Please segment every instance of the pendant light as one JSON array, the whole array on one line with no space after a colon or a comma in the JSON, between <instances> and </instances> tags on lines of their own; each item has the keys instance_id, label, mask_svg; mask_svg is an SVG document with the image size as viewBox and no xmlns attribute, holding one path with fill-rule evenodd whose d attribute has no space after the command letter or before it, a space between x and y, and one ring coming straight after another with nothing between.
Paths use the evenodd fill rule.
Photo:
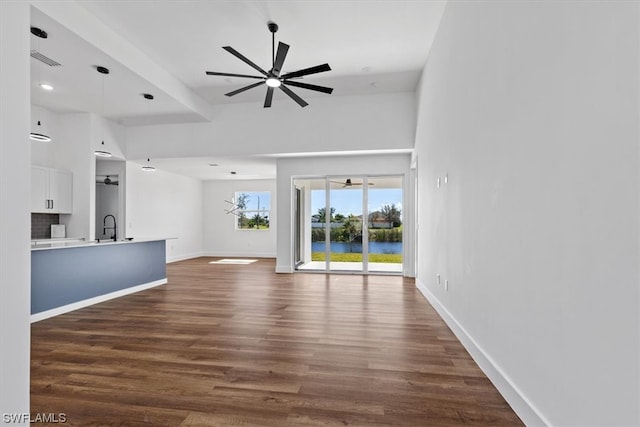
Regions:
<instances>
[{"instance_id":1,"label":"pendant light","mask_svg":"<svg viewBox=\"0 0 640 427\"><path fill-rule=\"evenodd\" d=\"M142 166L142 170L148 172L152 172L156 170L156 168L150 164L150 160L148 157L147 162L148 163Z\"/></svg>"},{"instance_id":2,"label":"pendant light","mask_svg":"<svg viewBox=\"0 0 640 427\"><path fill-rule=\"evenodd\" d=\"M30 139L36 141L50 142L52 140L50 136L44 133L38 128L38 132L30 132ZM48 34L43 30L39 28L35 27L30 28L31 33L37 37L36 44L37 42L36 51L34 51L39 53L39 39L44 39L48 38ZM37 73L37 78L40 87L44 89L51 90L54 88L51 85L47 85L41 82L40 75L40 70L39 65L36 65ZM37 122L37 126L42 127L41 122L39 119ZM32 55L33 57L33 50Z\"/></svg>"},{"instance_id":3,"label":"pendant light","mask_svg":"<svg viewBox=\"0 0 640 427\"><path fill-rule=\"evenodd\" d=\"M154 99L154 95L147 93L143 93L142 95L147 101L147 107L148 117L150 113L150 101ZM150 164L150 159L148 158L147 160L147 164L146 164L142 166L142 170L148 172L152 172L156 170L155 167Z\"/></svg>"},{"instance_id":4,"label":"pendant light","mask_svg":"<svg viewBox=\"0 0 640 427\"><path fill-rule=\"evenodd\" d=\"M96 68L99 73L102 74L102 87L101 108L101 112L104 117L104 76L109 74L109 69L101 66L97 66ZM94 155L101 157L111 157L112 155L110 152L106 150L104 139L104 126L102 126L102 139L100 149L94 151Z\"/></svg>"},{"instance_id":5,"label":"pendant light","mask_svg":"<svg viewBox=\"0 0 640 427\"><path fill-rule=\"evenodd\" d=\"M111 153L103 149L99 150L95 150L94 153L96 156L103 157L111 157L112 155ZM102 141L101 146L102 149L104 146L104 141Z\"/></svg>"}]
</instances>

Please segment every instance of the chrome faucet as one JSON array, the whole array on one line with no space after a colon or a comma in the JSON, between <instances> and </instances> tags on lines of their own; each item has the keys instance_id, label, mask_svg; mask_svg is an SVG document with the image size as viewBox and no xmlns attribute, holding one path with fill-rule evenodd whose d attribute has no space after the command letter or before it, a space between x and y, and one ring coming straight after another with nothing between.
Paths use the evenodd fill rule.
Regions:
<instances>
[{"instance_id":1,"label":"chrome faucet","mask_svg":"<svg viewBox=\"0 0 640 427\"><path fill-rule=\"evenodd\" d=\"M117 239L117 234L116 219L114 215L109 214L104 217L103 222L103 235L105 235L107 229L113 230L113 233L111 237L115 242ZM106 225L106 221L109 216L113 219L113 226L111 227L107 227Z\"/></svg>"}]
</instances>

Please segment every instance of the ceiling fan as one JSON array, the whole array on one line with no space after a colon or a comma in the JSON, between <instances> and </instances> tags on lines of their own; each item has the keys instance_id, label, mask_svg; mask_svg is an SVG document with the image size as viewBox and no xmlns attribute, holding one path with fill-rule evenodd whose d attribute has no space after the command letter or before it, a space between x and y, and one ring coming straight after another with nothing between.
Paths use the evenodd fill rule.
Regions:
<instances>
[{"instance_id":1,"label":"ceiling fan","mask_svg":"<svg viewBox=\"0 0 640 427\"><path fill-rule=\"evenodd\" d=\"M338 184L342 184L343 189L344 188L346 187L361 186L364 184L362 183L357 183L359 182L353 183L351 179L352 178L347 178L344 182L340 181L329 181L332 183ZM368 183L369 187L370 186L374 185L374 183Z\"/></svg>"},{"instance_id":2,"label":"ceiling fan","mask_svg":"<svg viewBox=\"0 0 640 427\"><path fill-rule=\"evenodd\" d=\"M98 179L97 178L96 183L100 184L109 185L119 185L119 181L115 180L112 180L107 174L106 178L102 179Z\"/></svg>"},{"instance_id":3,"label":"ceiling fan","mask_svg":"<svg viewBox=\"0 0 640 427\"><path fill-rule=\"evenodd\" d=\"M286 86L288 85L329 94L332 94L333 88L303 83L292 79L300 78L304 76L324 72L332 70L327 63L292 72L286 73L281 75L281 70L290 46L281 42L278 43L277 54L275 51L275 34L278 30L278 25L273 22L268 22L267 26L272 35L272 68L267 72L230 46L225 46L222 48L235 56L262 74L262 76L257 76L241 74L236 74L206 71L207 75L247 78L260 80L260 81L230 92L225 95L230 97L250 89L266 84L267 90L264 104L264 108L271 107L274 90L277 87L302 107L306 107L309 104Z\"/></svg>"}]
</instances>

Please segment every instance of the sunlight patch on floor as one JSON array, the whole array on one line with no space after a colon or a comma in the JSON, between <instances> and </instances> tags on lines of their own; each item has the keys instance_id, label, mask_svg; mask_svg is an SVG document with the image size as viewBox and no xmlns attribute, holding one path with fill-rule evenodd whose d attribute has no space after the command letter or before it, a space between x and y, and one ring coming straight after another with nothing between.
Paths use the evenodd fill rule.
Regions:
<instances>
[{"instance_id":1,"label":"sunlight patch on floor","mask_svg":"<svg viewBox=\"0 0 640 427\"><path fill-rule=\"evenodd\" d=\"M209 264L230 264L243 265L247 265L253 263L257 261L257 259L220 259L222 260L210 261Z\"/></svg>"}]
</instances>

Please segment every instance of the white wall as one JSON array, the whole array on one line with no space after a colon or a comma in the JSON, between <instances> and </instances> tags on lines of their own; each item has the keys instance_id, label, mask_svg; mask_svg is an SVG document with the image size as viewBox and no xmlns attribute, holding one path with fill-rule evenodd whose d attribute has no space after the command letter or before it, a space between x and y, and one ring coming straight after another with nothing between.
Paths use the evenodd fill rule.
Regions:
<instances>
[{"instance_id":1,"label":"white wall","mask_svg":"<svg viewBox=\"0 0 640 427\"><path fill-rule=\"evenodd\" d=\"M402 206L407 206L406 178L409 170L411 156L407 154L386 154L384 155L333 156L314 157L288 158L279 159L277 163L277 190L278 196L277 205L279 214L277 222L277 254L276 271L280 273L293 273L293 179L297 177L307 177L333 175L405 175L404 201ZM406 224L405 233L410 239L413 235L413 224Z\"/></svg>"},{"instance_id":2,"label":"white wall","mask_svg":"<svg viewBox=\"0 0 640 427\"><path fill-rule=\"evenodd\" d=\"M215 180L204 182L203 192L204 206L204 254L208 256L275 257L276 253L277 220L276 191L276 180ZM235 230L236 216L224 212L231 206L224 200L230 200L234 197L236 192L256 192L265 191L271 192L270 230Z\"/></svg>"},{"instance_id":3,"label":"white wall","mask_svg":"<svg viewBox=\"0 0 640 427\"><path fill-rule=\"evenodd\" d=\"M95 219L95 161L93 151L90 144L91 138L91 118L89 113L76 113L59 115L59 125L55 143L55 154L52 160L58 168L69 170L73 173L73 214L60 216L60 223L66 224L66 232L68 237L84 238L88 240L93 239Z\"/></svg>"},{"instance_id":4,"label":"white wall","mask_svg":"<svg viewBox=\"0 0 640 427\"><path fill-rule=\"evenodd\" d=\"M29 245L30 227L30 182L31 142L28 135L30 131L29 119L30 115L29 50L30 42L28 28L30 19L28 2L0 2L0 50L2 57L0 66L0 157L0 349L0 413L29 413L30 323L30 249Z\"/></svg>"},{"instance_id":5,"label":"white wall","mask_svg":"<svg viewBox=\"0 0 640 427\"><path fill-rule=\"evenodd\" d=\"M260 102L228 104L218 108L217 113L212 122L131 127L128 131L127 159L136 159L207 156L321 152L353 150L398 149L412 149L414 144L415 120L415 93L388 94L355 96L343 96L338 99L330 98L313 98L308 107L302 108L286 98L265 110Z\"/></svg>"},{"instance_id":6,"label":"white wall","mask_svg":"<svg viewBox=\"0 0 640 427\"><path fill-rule=\"evenodd\" d=\"M203 205L202 200L203 186L201 181L191 178L163 171L147 172L143 171L139 165L127 161L126 170L126 237L141 238L176 238L167 241L167 262L196 257L202 255L203 236Z\"/></svg>"},{"instance_id":7,"label":"white wall","mask_svg":"<svg viewBox=\"0 0 640 427\"><path fill-rule=\"evenodd\" d=\"M449 2L421 82L417 139L419 187L419 286L445 318L518 413L530 425L639 425L639 287L638 72L638 2L505 2L481 1L477 2ZM449 291L436 284L436 273L449 280ZM436 179L449 175L449 183L436 190Z\"/></svg>"}]
</instances>

